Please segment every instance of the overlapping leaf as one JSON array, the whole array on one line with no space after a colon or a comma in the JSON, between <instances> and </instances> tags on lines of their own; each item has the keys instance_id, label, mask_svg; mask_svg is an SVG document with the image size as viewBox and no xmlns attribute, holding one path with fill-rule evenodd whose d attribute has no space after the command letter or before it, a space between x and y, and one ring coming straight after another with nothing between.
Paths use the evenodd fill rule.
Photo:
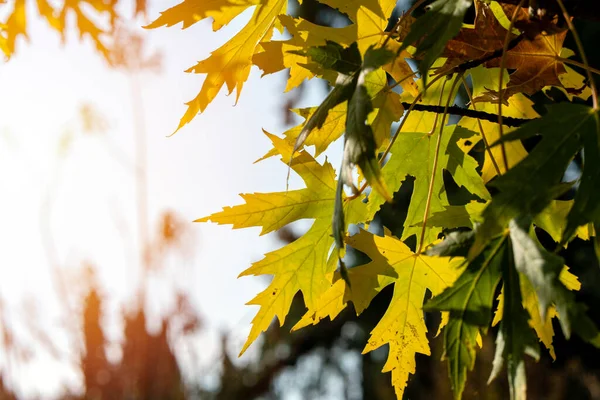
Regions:
<instances>
[{"instance_id":1,"label":"overlapping leaf","mask_svg":"<svg viewBox=\"0 0 600 400\"><path fill-rule=\"evenodd\" d=\"M401 51L411 45L416 44L416 50L415 57L420 58L419 67L419 71L425 82L428 75L429 68L433 65L437 58L441 56L445 46L449 40L459 33L466 12L472 4L472 0L437 0L429 5L427 12L411 24L410 30L406 36L401 38L402 42Z\"/></svg>"},{"instance_id":2,"label":"overlapping leaf","mask_svg":"<svg viewBox=\"0 0 600 400\"><path fill-rule=\"evenodd\" d=\"M476 354L476 344L477 338L481 331L485 331L490 323L495 290L501 278L502 272L502 264L507 256L508 249L506 236L493 241L474 259L469 263L466 269L460 276L453 285L427 303L425 307L426 310L446 311L450 313L450 318L444 329L445 355L448 360L451 385L456 398L460 398L464 389L468 370L473 370Z\"/></svg>"},{"instance_id":3,"label":"overlapping leaf","mask_svg":"<svg viewBox=\"0 0 600 400\"><path fill-rule=\"evenodd\" d=\"M503 305L503 317L496 340L496 351L493 363L493 369L490 376L490 381L496 378L505 364L508 374L510 400L525 400L527 396L524 354L528 354L537 360L539 359L539 346L533 333L528 324L528 315L522 304L520 276L512 260L512 255L510 251L504 253L504 258L502 268L504 300Z\"/></svg>"},{"instance_id":4,"label":"overlapping leaf","mask_svg":"<svg viewBox=\"0 0 600 400\"><path fill-rule=\"evenodd\" d=\"M532 121L505 136L501 142L510 142L542 133L542 140L523 161L495 180L493 184L500 191L483 213L484 220L472 254L476 254L485 244L487 240L507 226L509 221L519 215L537 216L541 212L559 195L566 189L560 182L569 163L582 146L586 149L585 153L593 160L598 159L597 122L598 114L589 107L580 105L563 103L549 106L548 114L541 118ZM567 219L567 225L561 241L565 242L575 233L576 228L588 222L598 223L598 211L600 202L595 201L600 194L592 187L597 187L600 178L598 168L592 167L593 161L589 168L584 168L581 185L576 195L575 201Z\"/></svg>"},{"instance_id":5,"label":"overlapping leaf","mask_svg":"<svg viewBox=\"0 0 600 400\"><path fill-rule=\"evenodd\" d=\"M396 4L396 0L321 0L320 2L329 6L337 9L348 16L354 23L352 26L356 33L356 41L363 56L369 48L380 44L384 41L387 34L384 29L388 26L388 21Z\"/></svg>"},{"instance_id":6,"label":"overlapping leaf","mask_svg":"<svg viewBox=\"0 0 600 400\"><path fill-rule=\"evenodd\" d=\"M414 188L403 231L402 240L416 234L418 241L422 227L418 226L423 220L425 208L436 148L436 135L440 134L439 127L434 134L415 132L401 132L391 149L392 156L382 170L383 178L389 188L398 189L407 176L415 177ZM488 199L489 195L477 170L477 162L461 150L457 144L460 139L472 138L476 133L455 125L444 127L441 133L442 137L437 164L436 179L433 184L433 195L431 199L430 214L442 211L449 205L442 177L444 169L452 174L454 181L482 199ZM370 214L377 212L385 200L377 193L372 193L369 198L369 206ZM425 233L423 246L433 243L441 231L440 227L430 226Z\"/></svg>"},{"instance_id":7,"label":"overlapping leaf","mask_svg":"<svg viewBox=\"0 0 600 400\"><path fill-rule=\"evenodd\" d=\"M576 83L560 78L567 72L563 63L560 59L563 43L567 32L563 31L552 34L543 33L540 26L539 31L531 32L534 21L530 21L526 9L520 8L517 13L516 24L525 26L529 32L519 41L506 52L504 64L506 69L515 70L510 75L508 83L503 96L505 100L518 93L532 94L547 86L554 86L565 89L570 92L580 90L582 85L575 87ZM463 27L458 35L449 41L443 55L448 58L446 63L447 67L460 64L467 61L488 59L484 65L489 68L499 67L500 63L502 50L506 36L514 40L518 36L508 32L501 24L490 6L481 1L476 1L476 16L474 27ZM488 92L481 98L498 99L497 86L488 86ZM512 5L503 5L505 11L511 17L516 7Z\"/></svg>"},{"instance_id":8,"label":"overlapping leaf","mask_svg":"<svg viewBox=\"0 0 600 400\"><path fill-rule=\"evenodd\" d=\"M546 318L550 306L554 304L558 312L562 330L567 339L573 331L583 338L596 346L600 348L600 333L594 323L586 314L586 308L575 300L574 294L561 282L560 276L564 263L562 259L554 254L548 252L540 246L528 235L530 221L526 218L511 220L510 227L510 237L513 250L516 269L527 278L535 289L539 302L539 309L542 320Z\"/></svg>"},{"instance_id":9,"label":"overlapping leaf","mask_svg":"<svg viewBox=\"0 0 600 400\"><path fill-rule=\"evenodd\" d=\"M303 81L314 77L316 73L306 66L311 62L308 54L301 54L312 47L326 46L328 40L340 46L348 46L356 41L355 31L352 27L336 28L320 26L300 18L294 19L286 15L279 16L282 24L291 35L290 39L283 41L265 41L261 43L263 51L256 53L253 57L253 63L263 70L264 74L271 74L289 68L290 74L285 90L286 92L300 85Z\"/></svg>"},{"instance_id":10,"label":"overlapping leaf","mask_svg":"<svg viewBox=\"0 0 600 400\"><path fill-rule=\"evenodd\" d=\"M498 88L499 69L480 66L470 70L470 74L472 82L472 97L478 98L484 95L489 88ZM508 106L503 108L503 115L516 118L529 119L536 119L539 115L533 108L533 102L521 94L515 94L507 100ZM488 182L497 175L497 169L502 173L507 171L501 147L493 147L485 152L485 159L481 174L484 181ZM500 139L500 132L499 125L490 121L478 120L472 118L464 117L460 120L459 125L480 133L479 123L489 145ZM520 141L513 141L505 144L506 160L509 168L513 167L528 154ZM475 102L475 104L470 104L468 108L493 114L497 113L498 105L488 102ZM471 145L462 147L468 150L483 137L479 136L470 140ZM506 133L515 129L504 126L502 131ZM508 80L508 73L504 71L504 86Z\"/></svg>"},{"instance_id":11,"label":"overlapping leaf","mask_svg":"<svg viewBox=\"0 0 600 400\"><path fill-rule=\"evenodd\" d=\"M377 293L391 283L395 283L393 297L386 313L372 332L369 340L363 352L372 351L384 345L389 345L389 355L383 371L392 373L392 380L398 399L402 398L409 376L415 372L415 353L430 355L422 307L426 291L431 291L434 296L452 284L458 275L461 262L460 258L434 257L415 254L402 242L395 238L375 236L368 232L361 230L358 234L348 238L348 244L368 255L372 261L368 264L350 269L348 273L352 284L352 289L345 288L340 279L319 301L317 307L308 311L295 329L315 323L326 317L335 318L346 305L348 301L352 301L358 314L364 310Z\"/></svg>"},{"instance_id":12,"label":"overlapping leaf","mask_svg":"<svg viewBox=\"0 0 600 400\"><path fill-rule=\"evenodd\" d=\"M552 319L558 316L554 305L551 306L546 314L546 319L541 318L539 302L535 289L526 277L521 277L520 282L523 308L529 313L529 324L535 331L539 339L548 350L552 358L557 359L553 345L554 330L552 322ZM581 284L576 276L571 273L568 267L564 266L559 275L559 281L569 290L574 291L580 290ZM492 326L496 325L503 319L504 297L503 291L498 298L498 306L492 322Z\"/></svg>"}]
</instances>

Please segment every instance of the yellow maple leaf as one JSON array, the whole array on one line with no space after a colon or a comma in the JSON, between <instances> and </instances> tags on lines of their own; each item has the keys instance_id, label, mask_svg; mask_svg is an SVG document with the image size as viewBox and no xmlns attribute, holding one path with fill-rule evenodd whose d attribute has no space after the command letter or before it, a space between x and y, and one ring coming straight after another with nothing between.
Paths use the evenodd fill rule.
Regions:
<instances>
[{"instance_id":1,"label":"yellow maple leaf","mask_svg":"<svg viewBox=\"0 0 600 400\"><path fill-rule=\"evenodd\" d=\"M400 82L400 86L413 97L416 97L419 93L419 87L414 78L414 72L405 59L412 56L405 50L404 50L398 54L398 51L401 44L393 40L389 40L387 46L387 47L398 55L392 59L392 61L383 67L385 71L389 73L396 82Z\"/></svg>"},{"instance_id":2,"label":"yellow maple leaf","mask_svg":"<svg viewBox=\"0 0 600 400\"><path fill-rule=\"evenodd\" d=\"M387 34L384 29L388 26L388 21L396 4L396 0L320 0L320 2L329 6L335 8L344 13L354 22L354 26L356 30L356 39L361 54L364 55L370 46L380 44L384 41Z\"/></svg>"},{"instance_id":3,"label":"yellow maple leaf","mask_svg":"<svg viewBox=\"0 0 600 400\"><path fill-rule=\"evenodd\" d=\"M315 157L317 157L325 151L329 145L342 136L345 130L345 126L347 110L347 101L339 104L330 110L322 126L313 130L304 143L304 146L315 146ZM291 110L306 119L302 123L284 132L285 139L289 144L293 146L302 130L306 121L308 121L310 117L318 107L313 107L309 108ZM257 161L257 162L279 154L277 149L273 148L266 154Z\"/></svg>"},{"instance_id":4,"label":"yellow maple leaf","mask_svg":"<svg viewBox=\"0 0 600 400\"><path fill-rule=\"evenodd\" d=\"M307 218L316 219L308 232L294 242L268 254L245 271L239 276L273 274L273 279L269 286L247 304L259 305L260 309L252 322L252 328L247 341L241 351L242 354L259 335L267 329L276 316L282 326L293 298L298 291L302 292L305 303L309 308L314 307L318 299L330 288L337 257L330 257L333 242L332 231L332 218L337 184L332 166L327 161L322 165L306 152L295 153L290 167L302 177L306 185L304 189L265 194L259 193L243 195L246 204L225 208L220 212L198 220L198 222L212 221L221 224L232 224L234 228L261 226L263 234L280 228L296 220ZM366 212L366 205L359 199L346 202L345 212L348 223L355 223L363 219ZM282 161L287 165L292 154L293 145L273 135L267 134L282 157Z\"/></svg>"},{"instance_id":5,"label":"yellow maple leaf","mask_svg":"<svg viewBox=\"0 0 600 400\"><path fill-rule=\"evenodd\" d=\"M216 31L228 23L234 18L251 6L258 4L260 0L184 0L184 1L160 13L160 16L145 28L157 28L163 26L169 27L183 22L182 30L198 22L209 17L213 19L213 31Z\"/></svg>"},{"instance_id":6,"label":"yellow maple leaf","mask_svg":"<svg viewBox=\"0 0 600 400\"><path fill-rule=\"evenodd\" d=\"M153 23L148 26L153 27L164 25L173 25L179 22L183 22L185 27L191 25L195 20L210 17L214 18L213 28L217 29L251 6L256 7L248 23L232 38L218 49L212 52L210 57L198 63L186 71L206 75L202 88L196 97L187 104L188 108L179 123L178 130L188 123L200 112L204 111L213 100L225 84L230 94L236 89L236 102L239 97L244 83L249 75L254 54L261 50L259 45L262 40L270 37L275 26L281 27L278 21L278 16L286 11L287 0L243 1L216 0L205 2L187 0L167 11Z\"/></svg>"},{"instance_id":7,"label":"yellow maple leaf","mask_svg":"<svg viewBox=\"0 0 600 400\"><path fill-rule=\"evenodd\" d=\"M323 319L328 318L332 320L346 307L348 302L352 302L357 315L361 314L369 305L373 298L383 289L394 282L398 276L394 269L388 264L384 256L379 253L375 240L375 236L361 229L358 234L346 238L346 242L351 246L360 250L370 256L372 261L366 264L348 269L348 277L352 289L350 289L337 273L336 279L331 287L319 298L314 307L310 308L292 330L297 330L310 325L315 325Z\"/></svg>"},{"instance_id":8,"label":"yellow maple leaf","mask_svg":"<svg viewBox=\"0 0 600 400\"><path fill-rule=\"evenodd\" d=\"M557 243L561 241L566 226L567 216L573 206L574 200L569 200L565 201L559 200L553 200L543 211L534 218L534 224L539 227L545 230L552 238ZM584 240L589 240L591 236L595 236L590 234L590 228L588 225L584 225L577 228L576 232L576 236ZM569 244L567 243L565 247Z\"/></svg>"},{"instance_id":9,"label":"yellow maple leaf","mask_svg":"<svg viewBox=\"0 0 600 400\"><path fill-rule=\"evenodd\" d=\"M389 356L382 372L392 372L392 380L398 399L402 397L409 375L415 372L415 353L430 355L422 307L426 291L430 290L434 296L451 285L459 275L462 258L431 257L413 253L403 242L390 236L380 237L363 230L348 239L348 244L371 257L371 262L365 265L350 269L348 273L353 290L346 289L339 279L319 300L315 308L310 308L294 329L317 323L325 317L335 318L346 305L348 301L352 301L358 314L362 312L382 289L394 282L394 293L388 309L373 331L363 353L374 350L386 344L389 344Z\"/></svg>"},{"instance_id":10,"label":"yellow maple leaf","mask_svg":"<svg viewBox=\"0 0 600 400\"><path fill-rule=\"evenodd\" d=\"M414 374L416 366L415 359L416 353L431 355L426 335L427 329L425 325L422 307L426 292L429 289L434 297L452 284L458 276L460 266L462 262L461 258L430 257L413 253L404 243L397 239L390 237L381 237L373 236L378 252L386 259L386 263L394 269L398 276L395 283L393 296L387 311L372 332L363 353L374 350L385 344L389 344L389 355L382 372L392 372L392 381L398 398L401 399L408 380L409 374ZM361 247L361 239L357 238L353 245L357 249L364 252L370 249ZM375 255L366 253L370 257Z\"/></svg>"},{"instance_id":11,"label":"yellow maple leaf","mask_svg":"<svg viewBox=\"0 0 600 400\"><path fill-rule=\"evenodd\" d=\"M67 19L73 17L75 29L81 39L87 35L95 45L97 50L110 62L111 55L103 37L108 31L100 27L96 20L105 18L112 30L117 17L114 3L98 0L71 0L59 5L47 0L36 0L38 14L48 23L50 27L59 32L64 38ZM15 50L16 42L20 36L28 40L27 25L28 9L26 0L15 0L12 12L8 13L5 22L0 22L0 50L9 58ZM86 9L96 13L92 16L88 16Z\"/></svg>"},{"instance_id":12,"label":"yellow maple leaf","mask_svg":"<svg viewBox=\"0 0 600 400\"><path fill-rule=\"evenodd\" d=\"M354 30L350 27L336 28L317 25L301 18L293 18L286 15L282 15L278 18L291 35L290 39L283 41L265 41L261 43L262 51L255 54L253 58L253 63L263 70L263 75L277 72L287 68L290 68L290 76L286 85L285 92L289 91L298 86L304 81L314 77L314 73L304 67L309 61L307 56L299 54L311 47L324 45L329 41L333 41L343 46L349 45L356 40Z\"/></svg>"},{"instance_id":13,"label":"yellow maple leaf","mask_svg":"<svg viewBox=\"0 0 600 400\"><path fill-rule=\"evenodd\" d=\"M488 88L498 89L499 70L495 68L486 68L480 66L471 70L470 74L473 82L472 96L476 98L486 92ZM521 94L515 94L508 99L508 106L503 106L503 116L530 119L540 117L533 108L533 102ZM505 143L506 154L509 168L513 167L526 156L527 152L519 140ZM487 140L490 145L500 139L499 124L487 121L480 121ZM482 176L484 182L488 182L498 174L488 152L486 150ZM471 103L470 108L497 115L499 105L489 102L476 102L475 106ZM495 146L491 148L491 152L501 173L506 172L502 154L502 146ZM479 133L479 126L476 119L463 117L458 124ZM472 143L464 148L470 148L480 140L481 136L470 142ZM503 133L505 134L515 129L504 126ZM508 74L506 71L503 81L505 86L508 79Z\"/></svg>"}]
</instances>

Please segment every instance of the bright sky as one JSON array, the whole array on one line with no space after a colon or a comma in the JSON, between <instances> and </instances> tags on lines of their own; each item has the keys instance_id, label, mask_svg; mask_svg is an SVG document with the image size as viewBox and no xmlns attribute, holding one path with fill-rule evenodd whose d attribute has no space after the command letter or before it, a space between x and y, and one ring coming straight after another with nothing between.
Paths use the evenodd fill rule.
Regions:
<instances>
[{"instance_id":1,"label":"bright sky","mask_svg":"<svg viewBox=\"0 0 600 400\"><path fill-rule=\"evenodd\" d=\"M97 265L103 288L113 296L111 338L119 338L115 312L134 295L137 265L132 266L131 260L136 258L136 218L133 174L111 155L106 139L133 161L133 125L129 80L125 73L109 70L88 39L81 42L72 33L63 47L58 36L36 18L29 18L30 42L19 42L16 56L0 68L0 110L0 186L3 191L0 213L0 294L6 305L4 316L29 344L22 312L34 298L36 320L64 350L69 344L61 330L64 322L58 307L40 231L42 220L49 218L59 260L69 272L71 297L78 298L87 288L78 284L77 275L83 262L90 261ZM233 231L229 226L191 224L192 220L241 202L239 193L285 190L286 167L274 159L256 165L252 163L269 149L269 142L261 132L262 127L279 135L284 129L281 113L285 73L260 79L260 71L254 69L235 108L235 98L222 92L206 112L174 136L167 139L185 110L184 103L195 96L204 78L182 72L205 57L241 27L249 15L245 14L216 34L207 20L184 31L177 27L146 31L149 47L164 52L163 73L142 76L149 159L149 192L151 228L162 210L172 209L190 223L195 257L172 260L172 270L179 274L168 285L186 288L208 329L197 343L207 355L204 362L211 363L217 354L218 333L225 328L233 332L232 348L239 351L256 309L243 305L264 287L265 279L235 277L266 252L280 245L273 237L259 237L260 228ZM75 389L79 378L66 366L56 364L45 357L25 368L12 365L20 394L31 396L54 393L64 385ZM66 156L59 152L61 138L70 130L78 134L78 108L86 102L107 118L110 129L102 135L82 136L73 142ZM169 308L171 299L163 288L152 305L155 313ZM150 1L150 19L177 1ZM56 187L51 215L43 215L43 203L50 187ZM315 105L324 92L314 85L301 105Z\"/></svg>"}]
</instances>

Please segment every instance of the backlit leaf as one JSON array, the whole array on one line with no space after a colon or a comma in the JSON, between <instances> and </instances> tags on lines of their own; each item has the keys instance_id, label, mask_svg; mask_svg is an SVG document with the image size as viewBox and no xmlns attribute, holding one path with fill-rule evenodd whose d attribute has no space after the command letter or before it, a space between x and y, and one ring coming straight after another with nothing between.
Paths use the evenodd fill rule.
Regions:
<instances>
[{"instance_id":1,"label":"backlit leaf","mask_svg":"<svg viewBox=\"0 0 600 400\"><path fill-rule=\"evenodd\" d=\"M246 204L226 208L222 211L196 221L199 222L211 221L221 224L232 224L234 228L261 226L263 235L300 219L311 218L315 220L309 231L297 240L277 250L267 254L265 258L255 263L240 275L273 275L273 279L268 287L247 304L261 306L252 322L253 326L247 341L242 350L242 354L263 330L267 329L276 316L283 325L293 298L298 291L302 292L307 307L314 308L318 299L330 288L335 264L329 262L333 240L331 236L332 226L331 218L335 201L336 183L334 170L329 163L320 164L304 151L296 154L291 163L291 168L303 178L307 188L276 193L263 194L259 193L243 195ZM344 211L348 222L355 223L362 219L366 205L358 199L346 203ZM268 135L275 147L282 156L282 161L287 164L292 154L292 148L289 143L272 135Z\"/></svg>"},{"instance_id":2,"label":"backlit leaf","mask_svg":"<svg viewBox=\"0 0 600 400\"><path fill-rule=\"evenodd\" d=\"M417 235L417 241L422 228L417 225L423 221L427 195L435 151L436 136L428 133L408 132L402 132L391 149L392 156L382 170L383 178L389 188L396 191L407 176L415 176L414 188L402 236L403 240L412 235ZM436 176L433 189L434 196L431 200L430 215L443 211L449 204L442 177L444 169L451 173L456 183L483 199L488 199L489 195L479 175L476 171L477 162L461 150L457 144L460 139L471 138L477 134L454 124L443 129ZM371 193L369 200L369 209L372 214L378 211L384 200L378 193ZM425 237L424 247L434 242L441 231L440 227L428 226ZM440 134L438 129L434 134Z\"/></svg>"}]
</instances>

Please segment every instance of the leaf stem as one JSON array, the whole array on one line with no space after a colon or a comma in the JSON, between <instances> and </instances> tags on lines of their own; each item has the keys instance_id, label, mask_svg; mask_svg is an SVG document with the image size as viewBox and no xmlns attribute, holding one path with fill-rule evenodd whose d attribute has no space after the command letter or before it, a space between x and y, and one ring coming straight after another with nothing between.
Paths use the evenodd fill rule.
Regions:
<instances>
[{"instance_id":1,"label":"leaf stem","mask_svg":"<svg viewBox=\"0 0 600 400\"><path fill-rule=\"evenodd\" d=\"M431 204L431 200L433 196L433 190L436 174L439 157L439 152L441 145L441 140L447 114L447 109L454 98L454 91L459 80L463 76L460 73L456 75L451 87L445 106L445 111L442 115L442 120L440 126L440 130L437 138L435 151L428 191L425 208L423 219L423 223L418 248L415 254L420 254L422 250L426 231L428 216ZM441 93L443 94L444 90L443 86Z\"/></svg>"},{"instance_id":2,"label":"leaf stem","mask_svg":"<svg viewBox=\"0 0 600 400\"><path fill-rule=\"evenodd\" d=\"M563 14L563 16L567 23L575 41L586 71L592 93L592 97L593 105L594 110L598 110L598 95L596 87L595 82L592 75L587 57L584 50L583 45L571 19L570 15L564 5L562 0L556 0Z\"/></svg>"},{"instance_id":3,"label":"leaf stem","mask_svg":"<svg viewBox=\"0 0 600 400\"><path fill-rule=\"evenodd\" d=\"M570 64L579 67L583 69L589 70L589 72L591 72L595 74L600 75L600 70L594 68L588 65L587 67L584 63L583 63L573 60L567 58L559 57L556 59L566 64Z\"/></svg>"},{"instance_id":4,"label":"leaf stem","mask_svg":"<svg viewBox=\"0 0 600 400\"><path fill-rule=\"evenodd\" d=\"M477 124L485 146L486 151L487 151L491 161L498 176L500 176L501 172L491 150L490 146L485 134L483 127L479 118L476 118ZM477 111L476 108L471 91L464 77L465 76L461 76L461 80L469 99L474 111Z\"/></svg>"},{"instance_id":5,"label":"leaf stem","mask_svg":"<svg viewBox=\"0 0 600 400\"><path fill-rule=\"evenodd\" d=\"M515 8L508 27L504 42L503 49L500 61L498 91L498 114L499 134L499 138L502 139L503 135L503 124L502 116L503 96L504 94L502 89L503 81L503 76L506 65L506 57L508 50L510 41L509 39L518 13L525 2L525 0L520 0L519 4ZM501 142L501 150L505 171L508 171L509 167L505 143Z\"/></svg>"}]
</instances>

